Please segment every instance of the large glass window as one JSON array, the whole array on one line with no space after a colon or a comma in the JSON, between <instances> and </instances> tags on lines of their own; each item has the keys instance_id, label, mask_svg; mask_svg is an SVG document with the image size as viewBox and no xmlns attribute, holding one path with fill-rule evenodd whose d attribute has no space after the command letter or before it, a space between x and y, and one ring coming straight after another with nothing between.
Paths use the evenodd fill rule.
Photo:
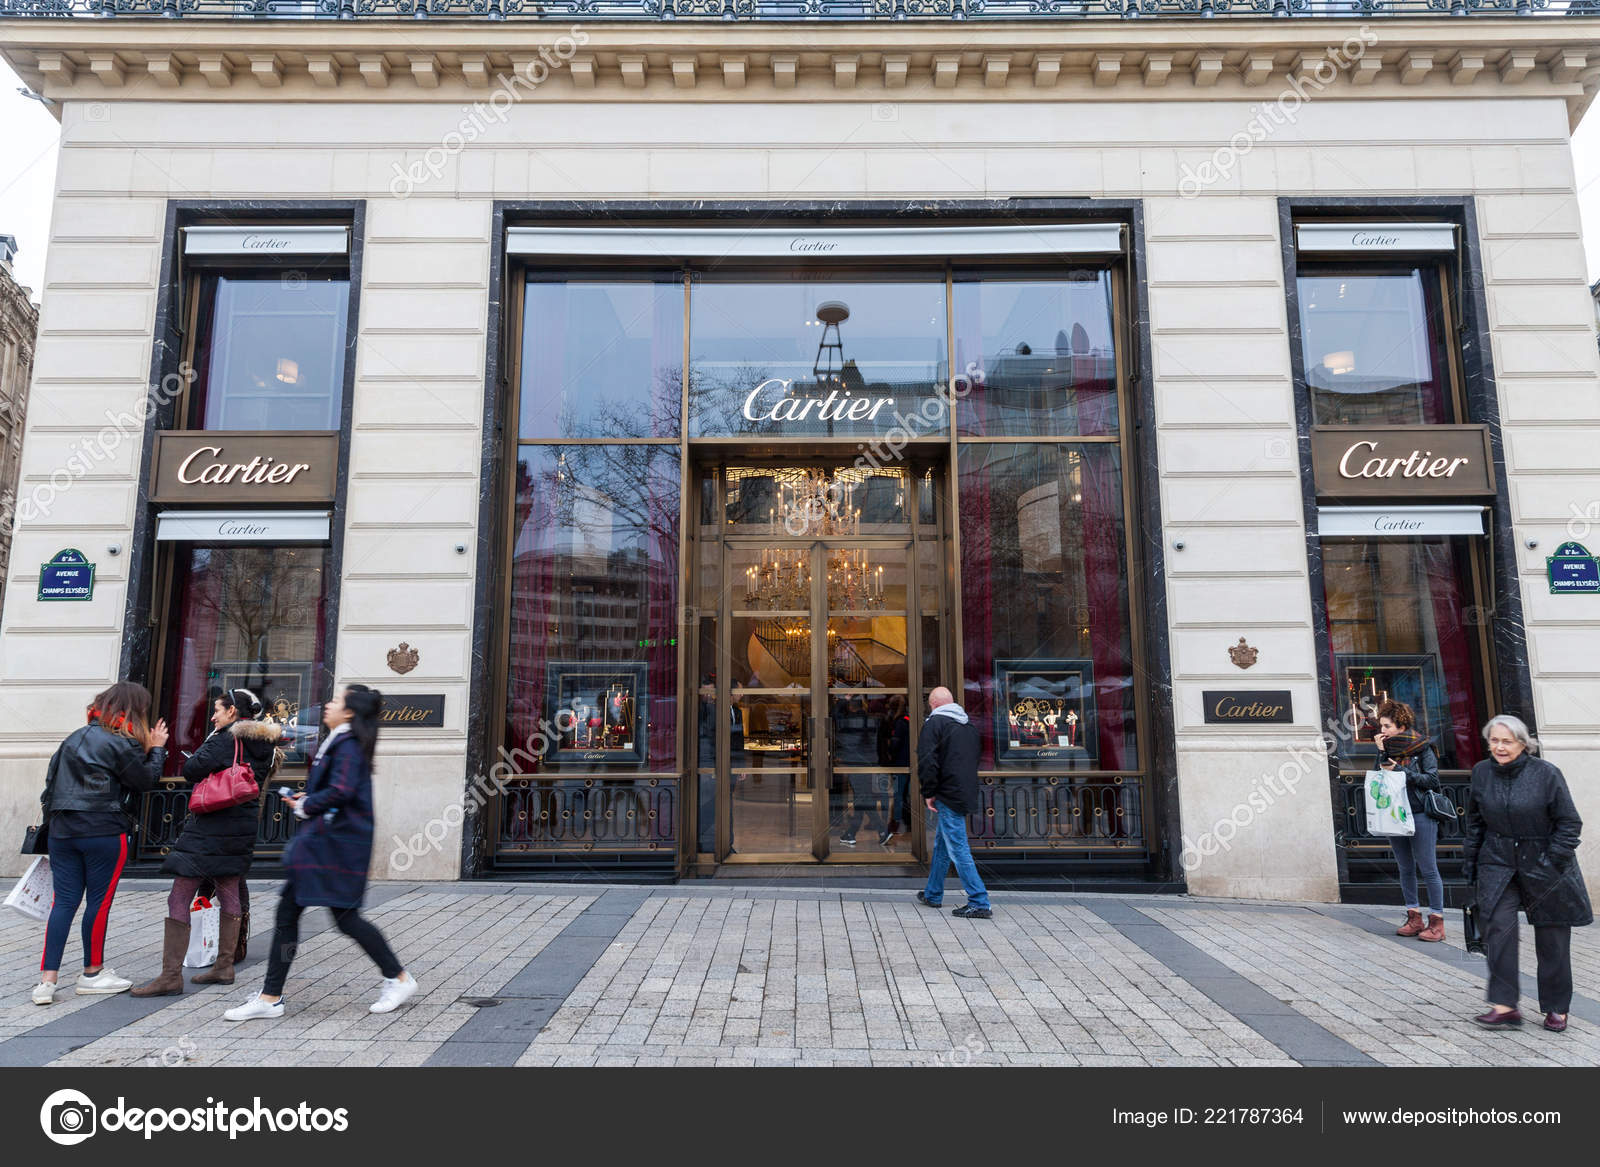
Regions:
<instances>
[{"instance_id":1,"label":"large glass window","mask_svg":"<svg viewBox=\"0 0 1600 1167\"><path fill-rule=\"evenodd\" d=\"M193 364L197 374L191 424L197 428L225 430L327 431L339 429L345 364L349 285L346 275L326 276L299 271L207 274L199 280L199 328Z\"/></svg>"},{"instance_id":2,"label":"large glass window","mask_svg":"<svg viewBox=\"0 0 1600 1167\"><path fill-rule=\"evenodd\" d=\"M958 405L958 425L962 435L1027 436L1038 434L1112 434L1117 428L1117 381L1110 272L1091 270L1066 279L958 280L954 283L955 369L970 379L970 388Z\"/></svg>"},{"instance_id":3,"label":"large glass window","mask_svg":"<svg viewBox=\"0 0 1600 1167\"><path fill-rule=\"evenodd\" d=\"M523 446L516 465L506 749L518 751L518 771L674 771L677 764L676 734L679 519L679 462L677 448L652 445Z\"/></svg>"},{"instance_id":4,"label":"large glass window","mask_svg":"<svg viewBox=\"0 0 1600 1167\"><path fill-rule=\"evenodd\" d=\"M1125 543L1120 450L1114 443L964 443L960 455L961 547L965 706L981 730L983 768L1121 770L1138 768L1136 709Z\"/></svg>"},{"instance_id":5,"label":"large glass window","mask_svg":"<svg viewBox=\"0 0 1600 1167\"><path fill-rule=\"evenodd\" d=\"M682 391L684 291L681 277L667 275L623 280L605 278L549 280L529 278L525 290L520 433L521 438L634 438L675 436L679 433Z\"/></svg>"},{"instance_id":6,"label":"large glass window","mask_svg":"<svg viewBox=\"0 0 1600 1167\"><path fill-rule=\"evenodd\" d=\"M1438 424L1454 422L1439 271L1436 267L1410 267L1384 271L1307 264L1300 269L1297 282L1305 375L1312 398L1315 425Z\"/></svg>"},{"instance_id":7,"label":"large glass window","mask_svg":"<svg viewBox=\"0 0 1600 1167\"><path fill-rule=\"evenodd\" d=\"M700 280L691 288L690 435L694 437L739 435L844 437L884 435L897 426L913 430L911 438L949 433L943 390L947 376L947 327L945 282L939 275L872 282L817 278L815 273L774 273L758 281Z\"/></svg>"},{"instance_id":8,"label":"large glass window","mask_svg":"<svg viewBox=\"0 0 1600 1167\"><path fill-rule=\"evenodd\" d=\"M1329 634L1335 674L1335 698L1349 732L1340 737L1340 762L1344 769L1365 769L1375 758L1376 709L1385 698L1403 701L1415 711L1418 731L1432 738L1443 769L1467 769L1484 756L1479 730L1486 717L1482 683L1481 608L1474 606L1472 548L1468 539L1384 539L1326 539L1322 545Z\"/></svg>"},{"instance_id":9,"label":"large glass window","mask_svg":"<svg viewBox=\"0 0 1600 1167\"><path fill-rule=\"evenodd\" d=\"M168 773L178 774L185 754L196 750L211 731L212 701L224 691L244 687L261 698L269 716L285 726L288 763L305 765L320 733L320 698L316 691L324 669L324 614L327 596L327 548L241 545L212 547L180 545L175 550L175 600L172 611L172 643L176 658L164 704L171 722Z\"/></svg>"}]
</instances>

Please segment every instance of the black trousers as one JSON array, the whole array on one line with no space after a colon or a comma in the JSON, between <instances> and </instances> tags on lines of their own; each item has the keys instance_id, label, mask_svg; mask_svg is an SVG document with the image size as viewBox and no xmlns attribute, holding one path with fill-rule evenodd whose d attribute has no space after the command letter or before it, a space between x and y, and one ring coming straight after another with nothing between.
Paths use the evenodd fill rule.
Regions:
<instances>
[{"instance_id":1,"label":"black trousers","mask_svg":"<svg viewBox=\"0 0 1600 1167\"><path fill-rule=\"evenodd\" d=\"M295 900L293 883L286 883L278 903L273 940L269 954L268 969L262 993L267 996L281 996L287 976L297 950L299 921L306 907ZM392 979L402 971L402 966L380 931L360 914L358 908L330 908L336 925L345 934L355 940L379 967L383 977Z\"/></svg>"},{"instance_id":2,"label":"black trousers","mask_svg":"<svg viewBox=\"0 0 1600 1167\"><path fill-rule=\"evenodd\" d=\"M1522 905L1517 879L1513 877L1499 900L1482 924L1489 974L1487 999L1492 1004L1517 1008L1520 1000L1518 910ZM1539 1007L1542 1012L1568 1014L1573 993L1569 926L1534 926L1538 974Z\"/></svg>"}]
</instances>

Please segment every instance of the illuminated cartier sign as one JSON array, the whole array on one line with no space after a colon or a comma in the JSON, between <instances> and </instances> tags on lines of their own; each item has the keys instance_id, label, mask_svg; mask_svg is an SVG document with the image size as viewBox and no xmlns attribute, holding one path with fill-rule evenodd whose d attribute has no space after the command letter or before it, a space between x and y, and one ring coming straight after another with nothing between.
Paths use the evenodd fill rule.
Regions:
<instances>
[{"instance_id":1,"label":"illuminated cartier sign","mask_svg":"<svg viewBox=\"0 0 1600 1167\"><path fill-rule=\"evenodd\" d=\"M883 407L895 405L892 397L855 397L850 390L832 389L825 396L803 397L789 395L794 384L793 379L771 378L755 386L744 401L743 416L750 421L795 422L808 420L825 421L875 421Z\"/></svg>"},{"instance_id":2,"label":"illuminated cartier sign","mask_svg":"<svg viewBox=\"0 0 1600 1167\"><path fill-rule=\"evenodd\" d=\"M308 432L162 431L157 433L150 480L150 501L159 504L241 504L252 506L276 503L330 503L334 500L339 458L339 433L331 431Z\"/></svg>"},{"instance_id":3,"label":"illuminated cartier sign","mask_svg":"<svg viewBox=\"0 0 1600 1167\"><path fill-rule=\"evenodd\" d=\"M1332 426L1312 428L1312 458L1317 494L1332 497L1462 497L1491 496L1495 493L1492 454L1486 425L1444 425L1440 426Z\"/></svg>"}]
</instances>

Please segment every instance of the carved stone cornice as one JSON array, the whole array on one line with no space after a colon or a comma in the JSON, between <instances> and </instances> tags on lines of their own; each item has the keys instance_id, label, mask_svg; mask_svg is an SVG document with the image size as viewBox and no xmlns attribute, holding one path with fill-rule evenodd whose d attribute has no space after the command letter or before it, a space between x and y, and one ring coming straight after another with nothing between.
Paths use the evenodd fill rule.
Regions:
<instances>
[{"instance_id":1,"label":"carved stone cornice","mask_svg":"<svg viewBox=\"0 0 1600 1167\"><path fill-rule=\"evenodd\" d=\"M1518 96L1562 96L1576 119L1593 97L1600 58L1600 23L1575 20L1233 20L1199 25L1169 21L1069 25L1058 22L869 25L857 22L528 25L428 22L425 38L413 22L250 22L186 18L180 23L156 21L0 21L0 52L33 87L54 100L435 101L472 103L500 84L512 85L518 100L863 101L1261 100L1330 61L1337 75L1322 68L1318 99L1479 97L1515 88Z\"/></svg>"}]
</instances>

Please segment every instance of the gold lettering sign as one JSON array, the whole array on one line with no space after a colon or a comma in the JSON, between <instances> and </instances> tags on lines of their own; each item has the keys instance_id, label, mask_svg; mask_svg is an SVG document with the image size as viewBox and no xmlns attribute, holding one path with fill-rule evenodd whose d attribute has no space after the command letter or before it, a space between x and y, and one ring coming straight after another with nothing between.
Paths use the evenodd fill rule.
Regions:
<instances>
[{"instance_id":1,"label":"gold lettering sign","mask_svg":"<svg viewBox=\"0 0 1600 1167\"><path fill-rule=\"evenodd\" d=\"M1205 691L1202 695L1204 706L1204 721L1208 724L1247 724L1256 723L1283 724L1293 722L1291 691Z\"/></svg>"},{"instance_id":2,"label":"gold lettering sign","mask_svg":"<svg viewBox=\"0 0 1600 1167\"><path fill-rule=\"evenodd\" d=\"M1487 425L1393 426L1369 426L1319 426L1312 429L1312 459L1317 495L1332 498L1454 498L1494 496L1495 476Z\"/></svg>"},{"instance_id":3,"label":"gold lettering sign","mask_svg":"<svg viewBox=\"0 0 1600 1167\"><path fill-rule=\"evenodd\" d=\"M401 695L387 694L384 699L384 707L380 714L380 720L383 724L397 727L438 728L443 725L445 694L411 694Z\"/></svg>"},{"instance_id":4,"label":"gold lettering sign","mask_svg":"<svg viewBox=\"0 0 1600 1167\"><path fill-rule=\"evenodd\" d=\"M159 431L156 435L150 482L150 501L157 504L213 505L218 504L333 503L337 480L339 447L338 432Z\"/></svg>"}]
</instances>

